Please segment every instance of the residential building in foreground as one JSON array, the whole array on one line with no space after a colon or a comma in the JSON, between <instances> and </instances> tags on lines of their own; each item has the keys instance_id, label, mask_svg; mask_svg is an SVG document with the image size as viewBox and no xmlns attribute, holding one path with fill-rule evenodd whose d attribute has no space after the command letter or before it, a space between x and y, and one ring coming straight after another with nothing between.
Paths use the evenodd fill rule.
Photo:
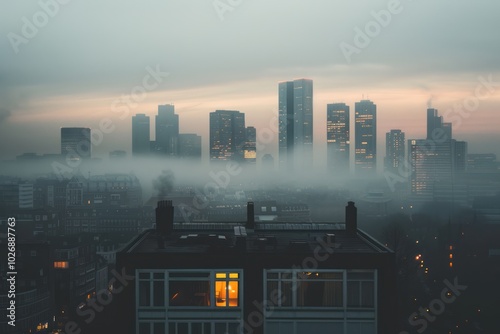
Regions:
<instances>
[{"instance_id":1,"label":"residential building in foreground","mask_svg":"<svg viewBox=\"0 0 500 334\"><path fill-rule=\"evenodd\" d=\"M365 233L357 229L357 210L352 201L346 206L346 223L296 223L254 222L254 204L250 201L247 206L247 222L241 223L173 224L174 208L171 201L159 201L156 210L156 229L145 231L134 240L117 255L117 267L132 277L131 284L119 294L120 333L158 334L203 333L270 333L274 334L331 333L357 334L394 333L396 329L396 279L394 253Z\"/></svg>"}]
</instances>

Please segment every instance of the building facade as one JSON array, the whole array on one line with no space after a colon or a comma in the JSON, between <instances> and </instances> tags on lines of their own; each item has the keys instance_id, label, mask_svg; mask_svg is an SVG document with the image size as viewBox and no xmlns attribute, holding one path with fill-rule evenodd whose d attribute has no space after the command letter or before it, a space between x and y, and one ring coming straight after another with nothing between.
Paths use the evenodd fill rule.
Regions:
<instances>
[{"instance_id":1,"label":"building facade","mask_svg":"<svg viewBox=\"0 0 500 334\"><path fill-rule=\"evenodd\" d=\"M183 333L277 333L296 334L309 333L313 330L319 333L371 334L395 332L395 270L393 253L356 227L356 209L351 201L346 208L347 218L345 229L338 224L298 224L292 231L277 223L255 223L253 203L247 204L247 223L233 223L211 224L212 228L173 226L173 206L167 200L158 203L156 230L145 231L117 255L117 266L126 268L126 272L135 277L135 284L120 295L122 308L119 313L123 316L122 333L172 334Z\"/></svg>"},{"instance_id":2,"label":"building facade","mask_svg":"<svg viewBox=\"0 0 500 334\"><path fill-rule=\"evenodd\" d=\"M146 155L150 153L150 117L143 114L137 114L132 117L132 154L134 157Z\"/></svg>"},{"instance_id":3,"label":"building facade","mask_svg":"<svg viewBox=\"0 0 500 334\"><path fill-rule=\"evenodd\" d=\"M344 103L327 104L327 171L336 175L348 175L350 167L350 112L349 107Z\"/></svg>"},{"instance_id":4,"label":"building facade","mask_svg":"<svg viewBox=\"0 0 500 334\"><path fill-rule=\"evenodd\" d=\"M212 162L217 161L224 161L228 160L243 161L244 155L244 147L246 138L245 119L245 114L238 111L230 110L218 110L210 113L210 159Z\"/></svg>"},{"instance_id":5,"label":"building facade","mask_svg":"<svg viewBox=\"0 0 500 334\"><path fill-rule=\"evenodd\" d=\"M308 79L300 79L292 81L284 82L279 83L279 161L280 169L291 171L300 171L313 166L313 81Z\"/></svg>"},{"instance_id":6,"label":"building facade","mask_svg":"<svg viewBox=\"0 0 500 334\"><path fill-rule=\"evenodd\" d=\"M355 171L357 175L373 175L376 173L377 163L377 123L376 106L371 100L364 100L355 103Z\"/></svg>"},{"instance_id":7,"label":"building facade","mask_svg":"<svg viewBox=\"0 0 500 334\"><path fill-rule=\"evenodd\" d=\"M155 122L156 150L158 154L169 156L177 156L178 154L179 121L179 116L175 112L174 104L158 105L158 114L156 115Z\"/></svg>"},{"instance_id":8,"label":"building facade","mask_svg":"<svg viewBox=\"0 0 500 334\"><path fill-rule=\"evenodd\" d=\"M391 131L386 133L386 157L384 163L385 170L390 172L397 173L399 168L404 165L405 153L405 147L406 143L405 138L405 133L400 130L389 130Z\"/></svg>"},{"instance_id":9,"label":"building facade","mask_svg":"<svg viewBox=\"0 0 500 334\"><path fill-rule=\"evenodd\" d=\"M71 160L91 159L91 128L71 127L62 127L61 130L61 155L65 158Z\"/></svg>"}]
</instances>

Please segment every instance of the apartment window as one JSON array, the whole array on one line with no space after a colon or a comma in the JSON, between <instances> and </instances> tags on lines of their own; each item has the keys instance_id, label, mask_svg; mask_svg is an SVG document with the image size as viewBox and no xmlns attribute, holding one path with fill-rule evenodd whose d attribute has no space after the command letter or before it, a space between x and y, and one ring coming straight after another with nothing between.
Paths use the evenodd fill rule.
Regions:
<instances>
[{"instance_id":1,"label":"apartment window","mask_svg":"<svg viewBox=\"0 0 500 334\"><path fill-rule=\"evenodd\" d=\"M70 266L69 265L67 261L55 261L53 264L54 268L62 269L66 269Z\"/></svg>"},{"instance_id":2,"label":"apartment window","mask_svg":"<svg viewBox=\"0 0 500 334\"><path fill-rule=\"evenodd\" d=\"M339 272L302 272L297 274L297 283L298 287L297 292L297 306L302 307L343 307L343 273Z\"/></svg>"},{"instance_id":3,"label":"apartment window","mask_svg":"<svg viewBox=\"0 0 500 334\"><path fill-rule=\"evenodd\" d=\"M189 272L182 273L169 273L169 305L174 307L179 306L210 306L210 273Z\"/></svg>"},{"instance_id":4,"label":"apartment window","mask_svg":"<svg viewBox=\"0 0 500 334\"><path fill-rule=\"evenodd\" d=\"M235 271L203 271L185 270L179 271L175 270L173 271L138 271L138 278L136 283L138 303L138 307L168 307L172 308L183 307L190 307L227 308L240 306L241 272Z\"/></svg>"},{"instance_id":5,"label":"apartment window","mask_svg":"<svg viewBox=\"0 0 500 334\"><path fill-rule=\"evenodd\" d=\"M372 272L351 272L347 271L347 307L360 308L371 308L375 306L374 273Z\"/></svg>"},{"instance_id":6,"label":"apartment window","mask_svg":"<svg viewBox=\"0 0 500 334\"><path fill-rule=\"evenodd\" d=\"M267 271L267 300L275 306L282 307L343 307L343 271L317 271L313 272L293 271Z\"/></svg>"},{"instance_id":7,"label":"apartment window","mask_svg":"<svg viewBox=\"0 0 500 334\"><path fill-rule=\"evenodd\" d=\"M161 272L150 272L146 273L139 273L139 306L147 306L160 307L165 306L165 273Z\"/></svg>"},{"instance_id":8,"label":"apartment window","mask_svg":"<svg viewBox=\"0 0 500 334\"><path fill-rule=\"evenodd\" d=\"M239 280L239 274L235 273L217 272L215 275L215 285L216 307L234 307L238 306Z\"/></svg>"},{"instance_id":9,"label":"apartment window","mask_svg":"<svg viewBox=\"0 0 500 334\"><path fill-rule=\"evenodd\" d=\"M165 323L163 322L139 322L139 329L138 333L141 334L165 334Z\"/></svg>"}]
</instances>

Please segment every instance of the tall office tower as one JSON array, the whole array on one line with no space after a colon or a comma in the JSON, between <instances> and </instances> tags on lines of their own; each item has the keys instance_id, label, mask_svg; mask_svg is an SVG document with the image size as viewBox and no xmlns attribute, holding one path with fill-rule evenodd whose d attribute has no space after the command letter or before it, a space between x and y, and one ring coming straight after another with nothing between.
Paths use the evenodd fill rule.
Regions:
<instances>
[{"instance_id":1,"label":"tall office tower","mask_svg":"<svg viewBox=\"0 0 500 334\"><path fill-rule=\"evenodd\" d=\"M243 155L244 153L244 161L247 163L252 164L256 164L256 158L257 154L256 149L256 128L251 126L247 127L246 128L246 132L244 150Z\"/></svg>"},{"instance_id":2,"label":"tall office tower","mask_svg":"<svg viewBox=\"0 0 500 334\"><path fill-rule=\"evenodd\" d=\"M386 147L385 170L395 173L403 165L405 157L405 133L400 130L389 130L391 131L386 133Z\"/></svg>"},{"instance_id":3,"label":"tall office tower","mask_svg":"<svg viewBox=\"0 0 500 334\"><path fill-rule=\"evenodd\" d=\"M169 156L177 156L178 154L179 119L179 117L174 111L174 105L167 104L158 106L158 114L155 119L156 141L156 148L159 153Z\"/></svg>"},{"instance_id":4,"label":"tall office tower","mask_svg":"<svg viewBox=\"0 0 500 334\"><path fill-rule=\"evenodd\" d=\"M210 161L221 161L228 160L243 161L243 150L245 143L245 137L246 133L245 128L245 114L238 111L226 110L218 110L210 113Z\"/></svg>"},{"instance_id":5,"label":"tall office tower","mask_svg":"<svg viewBox=\"0 0 500 334\"><path fill-rule=\"evenodd\" d=\"M61 155L66 158L72 160L91 159L91 128L72 127L70 128L61 128Z\"/></svg>"},{"instance_id":6,"label":"tall office tower","mask_svg":"<svg viewBox=\"0 0 500 334\"><path fill-rule=\"evenodd\" d=\"M452 199L457 191L457 189L454 185L460 175L466 170L467 156L467 143L462 141L457 141L451 138L452 132L451 123L444 123L442 118L436 109L427 109L427 139L414 139L408 141L409 156L411 169L410 182L411 195L424 200Z\"/></svg>"},{"instance_id":7,"label":"tall office tower","mask_svg":"<svg viewBox=\"0 0 500 334\"><path fill-rule=\"evenodd\" d=\"M273 171L274 169L274 157L270 154L266 154L262 157L261 161L262 165L262 170L265 171Z\"/></svg>"},{"instance_id":8,"label":"tall office tower","mask_svg":"<svg viewBox=\"0 0 500 334\"><path fill-rule=\"evenodd\" d=\"M201 156L202 152L201 147L201 136L194 134L179 134L179 156L182 158L201 160Z\"/></svg>"},{"instance_id":9,"label":"tall office tower","mask_svg":"<svg viewBox=\"0 0 500 334\"><path fill-rule=\"evenodd\" d=\"M376 106L371 100L364 100L355 103L355 170L357 175L376 174L377 158L377 149L376 140L377 136L376 115Z\"/></svg>"},{"instance_id":10,"label":"tall office tower","mask_svg":"<svg viewBox=\"0 0 500 334\"><path fill-rule=\"evenodd\" d=\"M305 78L292 81L279 83L279 162L280 168L291 171L311 170L313 163L313 81Z\"/></svg>"},{"instance_id":11,"label":"tall office tower","mask_svg":"<svg viewBox=\"0 0 500 334\"><path fill-rule=\"evenodd\" d=\"M427 139L437 141L448 140L452 140L452 123L443 123L443 117L438 115L438 110L433 108L427 108Z\"/></svg>"},{"instance_id":12,"label":"tall office tower","mask_svg":"<svg viewBox=\"0 0 500 334\"><path fill-rule=\"evenodd\" d=\"M150 118L144 114L137 114L132 117L132 156L141 156L148 154L150 151Z\"/></svg>"},{"instance_id":13,"label":"tall office tower","mask_svg":"<svg viewBox=\"0 0 500 334\"><path fill-rule=\"evenodd\" d=\"M336 174L341 173L345 175L349 173L350 163L350 112L349 107L344 103L327 104L327 170Z\"/></svg>"}]
</instances>

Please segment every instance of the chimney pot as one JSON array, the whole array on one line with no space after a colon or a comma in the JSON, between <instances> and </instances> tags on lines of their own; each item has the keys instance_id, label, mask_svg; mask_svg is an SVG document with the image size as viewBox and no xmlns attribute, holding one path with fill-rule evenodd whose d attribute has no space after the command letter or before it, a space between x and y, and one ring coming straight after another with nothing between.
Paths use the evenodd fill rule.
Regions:
<instances>
[{"instance_id":1,"label":"chimney pot","mask_svg":"<svg viewBox=\"0 0 500 334\"><path fill-rule=\"evenodd\" d=\"M357 207L356 209L355 204L353 201L349 201L347 206L346 207L345 215L346 217L346 229L349 234L356 235L357 233Z\"/></svg>"}]
</instances>

